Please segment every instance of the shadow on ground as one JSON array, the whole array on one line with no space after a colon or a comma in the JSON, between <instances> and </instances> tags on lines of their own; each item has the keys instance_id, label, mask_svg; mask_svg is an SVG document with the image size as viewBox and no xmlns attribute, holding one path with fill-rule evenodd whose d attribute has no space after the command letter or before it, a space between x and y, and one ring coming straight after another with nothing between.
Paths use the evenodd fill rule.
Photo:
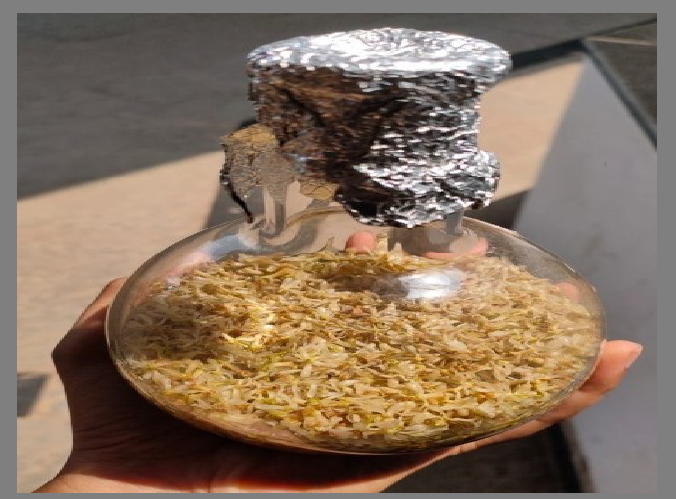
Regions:
<instances>
[{"instance_id":1,"label":"shadow on ground","mask_svg":"<svg viewBox=\"0 0 676 499\"><path fill-rule=\"evenodd\" d=\"M47 380L48 375L29 373L17 373L17 417L25 417L29 415L38 398L43 387Z\"/></svg>"}]
</instances>

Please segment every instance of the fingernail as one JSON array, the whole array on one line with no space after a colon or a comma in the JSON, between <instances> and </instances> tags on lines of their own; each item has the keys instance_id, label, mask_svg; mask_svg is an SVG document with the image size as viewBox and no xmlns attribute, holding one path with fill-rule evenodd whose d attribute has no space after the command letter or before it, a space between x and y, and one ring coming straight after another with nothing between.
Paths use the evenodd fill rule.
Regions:
<instances>
[{"instance_id":1,"label":"fingernail","mask_svg":"<svg viewBox=\"0 0 676 499\"><path fill-rule=\"evenodd\" d=\"M637 359L640 355L643 349L643 347L639 345L637 345L632 351L629 355L628 359L625 365L625 369L629 368Z\"/></svg>"}]
</instances>

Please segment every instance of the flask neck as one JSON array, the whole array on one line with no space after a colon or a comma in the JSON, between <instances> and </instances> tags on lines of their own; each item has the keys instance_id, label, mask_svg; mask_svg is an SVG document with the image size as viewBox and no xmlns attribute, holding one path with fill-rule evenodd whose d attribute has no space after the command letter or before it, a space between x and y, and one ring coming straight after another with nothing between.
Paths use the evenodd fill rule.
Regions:
<instances>
[{"instance_id":1,"label":"flask neck","mask_svg":"<svg viewBox=\"0 0 676 499\"><path fill-rule=\"evenodd\" d=\"M429 253L446 254L462 254L470 252L476 247L479 241L475 233L463 226L464 210L450 214L443 220L408 229L393 228L391 233L389 247L393 248L398 242L404 251L410 254L424 256Z\"/></svg>"},{"instance_id":2,"label":"flask neck","mask_svg":"<svg viewBox=\"0 0 676 499\"><path fill-rule=\"evenodd\" d=\"M332 206L341 206L324 194L310 191L301 181L294 180L284 184L268 184L260 186L260 192L262 199L260 215L254 214L254 223L260 227L260 232L263 237L273 238L279 236L288 226L290 221L307 211Z\"/></svg>"},{"instance_id":3,"label":"flask neck","mask_svg":"<svg viewBox=\"0 0 676 499\"><path fill-rule=\"evenodd\" d=\"M310 191L314 196L308 196L308 189L296 181L287 185L283 194L279 186L271 192L269 186L262 186L261 193L263 201L261 205L262 212L254 216L254 223L261 238L271 244L286 243L288 238L294 239L300 237L305 231L292 222L299 217L328 209L345 215L353 221L349 225L356 231L364 231L387 236L389 250L398 245L408 254L423 256L429 253L447 253L460 254L472 251L478 243L478 237L463 225L464 211L458 211L441 220L412 228L402 228L374 226L359 223L350 216L342 204L331 200L329 189L324 194L323 199L316 199L317 191ZM344 230L335 227L336 236ZM342 234L341 241L350 234ZM331 226L324 229L332 232Z\"/></svg>"}]
</instances>

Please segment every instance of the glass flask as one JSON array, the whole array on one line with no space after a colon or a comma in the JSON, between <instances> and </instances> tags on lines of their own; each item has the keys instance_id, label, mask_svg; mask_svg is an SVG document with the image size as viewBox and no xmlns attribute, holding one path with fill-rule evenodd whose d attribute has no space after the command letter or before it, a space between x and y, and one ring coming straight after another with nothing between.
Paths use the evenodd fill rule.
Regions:
<instances>
[{"instance_id":1,"label":"glass flask","mask_svg":"<svg viewBox=\"0 0 676 499\"><path fill-rule=\"evenodd\" d=\"M260 53L269 57L278 49L325 54L347 40L350 56L364 44L406 47L405 41L425 39L437 52L457 40L449 35L403 30L372 30L331 35L329 49L323 37L295 38L253 53L253 96L261 122L223 139L226 156L221 182L246 212L238 219L194 234L151 258L128 279L109 308L106 329L110 353L121 375L147 400L188 423L243 442L304 452L363 454L409 453L462 444L514 428L552 409L586 380L596 362L604 335L604 312L593 288L562 260L513 232L464 216L466 210L486 204L494 187L491 157L474 170L484 172L483 183L472 184L462 175L452 178L458 188L452 203L400 200L412 183L404 170L373 161L391 174L386 189L349 171L360 161L340 156L359 140L341 140L338 145L316 137L289 146L288 133L301 138L300 128L315 130L321 125L293 115L299 111L282 107L260 87L271 82L293 88L295 75L260 74ZM342 110L356 103L341 87L339 100L329 91L334 74L308 82L309 93L321 112L337 102ZM478 95L489 87L476 85L460 102L472 112L459 119L470 131L461 136L473 137ZM407 144L427 141L427 131L404 120L395 123ZM430 54L417 52L405 60L427 63L423 92L430 90ZM481 71L466 64L469 56L485 63L487 54L475 48L453 72ZM424 147L412 152L404 147L387 150L427 156L433 164L436 150ZM415 85L408 68L397 68L396 80ZM394 125L381 125L378 134L392 138ZM374 132L361 122L356 126L351 116L347 128ZM364 77L342 68L342 74L363 83ZM413 107L417 118L427 103L417 101ZM397 57L368 55L381 63ZM459 145L466 153L477 141ZM270 64L287 69L278 59Z\"/></svg>"}]
</instances>

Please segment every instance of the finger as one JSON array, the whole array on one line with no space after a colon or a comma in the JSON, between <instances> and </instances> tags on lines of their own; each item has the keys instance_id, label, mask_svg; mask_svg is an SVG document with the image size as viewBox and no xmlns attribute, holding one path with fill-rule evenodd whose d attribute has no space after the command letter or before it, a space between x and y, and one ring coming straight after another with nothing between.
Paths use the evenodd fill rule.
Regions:
<instances>
[{"instance_id":1,"label":"finger","mask_svg":"<svg viewBox=\"0 0 676 499\"><path fill-rule=\"evenodd\" d=\"M642 345L630 341L620 340L616 340L605 343L604 347L598 363L593 373L590 377L581 387L579 391L585 393L598 394L602 395L607 393L618 385L625 371L638 357L642 351Z\"/></svg>"},{"instance_id":2,"label":"finger","mask_svg":"<svg viewBox=\"0 0 676 499\"><path fill-rule=\"evenodd\" d=\"M454 253L446 252L448 253L438 252L426 252L423 256L428 258L444 260L449 260L457 257L463 255L467 255L471 254L482 255L482 256L486 254L488 250L488 243L487 239L483 238L479 238L477 242L474 247L468 251L463 253Z\"/></svg>"},{"instance_id":3,"label":"finger","mask_svg":"<svg viewBox=\"0 0 676 499\"><path fill-rule=\"evenodd\" d=\"M363 231L353 234L347 239L346 246L346 250L353 250L359 253L371 252L375 250L376 246L376 237L372 233Z\"/></svg>"},{"instance_id":4,"label":"finger","mask_svg":"<svg viewBox=\"0 0 676 499\"><path fill-rule=\"evenodd\" d=\"M580 299L580 292L576 285L571 282L560 282L556 284L561 290L566 297L573 301L578 302Z\"/></svg>"},{"instance_id":5,"label":"finger","mask_svg":"<svg viewBox=\"0 0 676 499\"><path fill-rule=\"evenodd\" d=\"M102 309L105 309L110 303L124 283L127 278L116 278L108 283L102 290L92 303L85 309L72 328L77 328L86 322L95 315L100 315Z\"/></svg>"},{"instance_id":6,"label":"finger","mask_svg":"<svg viewBox=\"0 0 676 499\"><path fill-rule=\"evenodd\" d=\"M534 420L508 431L474 442L462 445L446 451L445 455L468 452L485 446L528 436L570 418L598 402L607 393L619 385L626 370L640 354L642 347L638 344L626 341L617 340L605 343L593 374L581 388L556 407Z\"/></svg>"},{"instance_id":7,"label":"finger","mask_svg":"<svg viewBox=\"0 0 676 499\"><path fill-rule=\"evenodd\" d=\"M214 260L209 254L201 252L197 252L190 255L175 268L166 275L165 278L176 277L180 276L193 269L198 267L203 264L213 262Z\"/></svg>"},{"instance_id":8,"label":"finger","mask_svg":"<svg viewBox=\"0 0 676 499\"><path fill-rule=\"evenodd\" d=\"M92 358L97 358L106 353L103 333L105 316L108 306L125 281L125 278L118 278L108 283L92 303L88 306L65 336L61 339L52 352L52 359L57 369L62 375L83 362L89 362Z\"/></svg>"},{"instance_id":9,"label":"finger","mask_svg":"<svg viewBox=\"0 0 676 499\"><path fill-rule=\"evenodd\" d=\"M642 352L642 346L633 342L621 340L613 340L605 343L593 373L583 385L574 393L553 410L542 416L539 420L551 424L570 418L585 409L595 404L609 392L618 386L624 376L626 371Z\"/></svg>"}]
</instances>

